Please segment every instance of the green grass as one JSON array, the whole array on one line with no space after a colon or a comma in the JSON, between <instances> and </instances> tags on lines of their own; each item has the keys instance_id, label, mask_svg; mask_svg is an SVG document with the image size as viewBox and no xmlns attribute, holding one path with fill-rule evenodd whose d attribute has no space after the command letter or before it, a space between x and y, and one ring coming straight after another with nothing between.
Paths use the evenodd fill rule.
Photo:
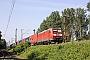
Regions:
<instances>
[{"instance_id":1,"label":"green grass","mask_svg":"<svg viewBox=\"0 0 90 60\"><path fill-rule=\"evenodd\" d=\"M22 57L26 58L30 60L90 60L90 41L86 41L82 42L76 42L72 44L73 43L69 43L63 44L65 43L61 44L59 44L55 45L57 44L53 45L47 45L41 46L43 45L36 46L32 46L26 49L24 53L23 51L20 55Z\"/></svg>"}]
</instances>

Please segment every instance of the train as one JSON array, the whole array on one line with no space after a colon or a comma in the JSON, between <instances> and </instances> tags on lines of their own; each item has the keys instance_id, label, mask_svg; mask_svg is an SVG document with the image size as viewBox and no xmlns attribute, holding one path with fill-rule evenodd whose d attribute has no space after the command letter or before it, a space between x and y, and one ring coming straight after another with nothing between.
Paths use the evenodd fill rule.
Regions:
<instances>
[{"instance_id":1,"label":"train","mask_svg":"<svg viewBox=\"0 0 90 60\"><path fill-rule=\"evenodd\" d=\"M17 45L23 42L30 42L32 46L33 45L35 45L44 44L42 45L47 44L58 43L62 43L63 41L63 36L62 29L60 28L50 28L48 29L43 31L39 33L34 34L22 39L23 40L20 40L16 42L14 44L16 43ZM13 44L12 43L12 45L13 45Z\"/></svg>"}]
</instances>

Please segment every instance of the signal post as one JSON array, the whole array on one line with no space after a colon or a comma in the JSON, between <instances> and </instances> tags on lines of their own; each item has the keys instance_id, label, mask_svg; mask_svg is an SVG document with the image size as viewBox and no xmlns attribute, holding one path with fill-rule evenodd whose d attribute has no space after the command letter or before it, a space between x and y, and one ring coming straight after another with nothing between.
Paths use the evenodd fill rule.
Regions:
<instances>
[{"instance_id":1,"label":"signal post","mask_svg":"<svg viewBox=\"0 0 90 60\"><path fill-rule=\"evenodd\" d=\"M66 18L68 17L69 19L69 16L67 15L62 16L64 17L64 44L66 41L66 37L67 39L66 34Z\"/></svg>"}]
</instances>

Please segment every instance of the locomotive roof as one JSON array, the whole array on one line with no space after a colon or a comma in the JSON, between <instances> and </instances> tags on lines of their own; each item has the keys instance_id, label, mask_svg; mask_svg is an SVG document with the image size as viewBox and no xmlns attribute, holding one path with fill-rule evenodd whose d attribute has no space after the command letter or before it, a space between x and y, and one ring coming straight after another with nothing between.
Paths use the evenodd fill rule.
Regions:
<instances>
[{"instance_id":1,"label":"locomotive roof","mask_svg":"<svg viewBox=\"0 0 90 60\"><path fill-rule=\"evenodd\" d=\"M39 33L37 34L40 34L47 31L48 30L45 30Z\"/></svg>"},{"instance_id":2,"label":"locomotive roof","mask_svg":"<svg viewBox=\"0 0 90 60\"><path fill-rule=\"evenodd\" d=\"M62 29L60 28L50 28L48 29L43 31L37 34L40 34L49 30L54 29Z\"/></svg>"},{"instance_id":3,"label":"locomotive roof","mask_svg":"<svg viewBox=\"0 0 90 60\"><path fill-rule=\"evenodd\" d=\"M56 29L62 29L60 28L50 28L48 29L43 31L37 34L39 34L40 34L49 30ZM33 34L28 37L35 35L38 35L36 34Z\"/></svg>"}]
</instances>

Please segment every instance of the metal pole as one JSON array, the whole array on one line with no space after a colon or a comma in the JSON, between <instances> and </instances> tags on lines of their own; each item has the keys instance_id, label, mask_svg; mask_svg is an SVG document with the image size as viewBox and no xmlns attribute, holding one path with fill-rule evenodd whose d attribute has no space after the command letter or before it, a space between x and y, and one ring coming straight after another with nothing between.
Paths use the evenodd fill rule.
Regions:
<instances>
[{"instance_id":1,"label":"metal pole","mask_svg":"<svg viewBox=\"0 0 90 60\"><path fill-rule=\"evenodd\" d=\"M10 47L10 41L9 39L9 44L8 44Z\"/></svg>"},{"instance_id":2,"label":"metal pole","mask_svg":"<svg viewBox=\"0 0 90 60\"><path fill-rule=\"evenodd\" d=\"M66 14L64 17L64 44L66 41Z\"/></svg>"},{"instance_id":3,"label":"metal pole","mask_svg":"<svg viewBox=\"0 0 90 60\"><path fill-rule=\"evenodd\" d=\"M14 40L12 39L14 38L11 38L11 42L12 44Z\"/></svg>"},{"instance_id":4,"label":"metal pole","mask_svg":"<svg viewBox=\"0 0 90 60\"><path fill-rule=\"evenodd\" d=\"M21 39L23 39L23 30L25 29L21 29Z\"/></svg>"},{"instance_id":5,"label":"metal pole","mask_svg":"<svg viewBox=\"0 0 90 60\"><path fill-rule=\"evenodd\" d=\"M37 42L38 40L38 30L37 32Z\"/></svg>"},{"instance_id":6,"label":"metal pole","mask_svg":"<svg viewBox=\"0 0 90 60\"><path fill-rule=\"evenodd\" d=\"M34 32L35 35L35 29L33 30Z\"/></svg>"},{"instance_id":7,"label":"metal pole","mask_svg":"<svg viewBox=\"0 0 90 60\"><path fill-rule=\"evenodd\" d=\"M16 27L15 34L15 41L16 45L17 45L16 41L17 43L17 29Z\"/></svg>"},{"instance_id":8,"label":"metal pole","mask_svg":"<svg viewBox=\"0 0 90 60\"><path fill-rule=\"evenodd\" d=\"M64 18L64 44L66 41L66 18L69 18L69 15L65 15L63 16Z\"/></svg>"},{"instance_id":9,"label":"metal pole","mask_svg":"<svg viewBox=\"0 0 90 60\"><path fill-rule=\"evenodd\" d=\"M23 39L23 35L25 34L27 34L25 33L29 34L31 33L27 33L30 29L28 30L24 33L23 32L24 29L21 29L21 39Z\"/></svg>"}]
</instances>

